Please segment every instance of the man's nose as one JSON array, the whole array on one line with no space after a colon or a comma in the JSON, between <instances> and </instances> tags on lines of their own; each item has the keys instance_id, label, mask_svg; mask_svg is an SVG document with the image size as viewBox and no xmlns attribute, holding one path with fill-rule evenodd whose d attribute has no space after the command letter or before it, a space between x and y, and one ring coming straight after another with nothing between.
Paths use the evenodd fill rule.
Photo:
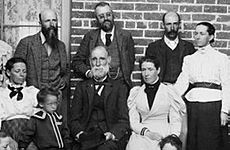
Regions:
<instances>
[{"instance_id":1,"label":"man's nose","mask_svg":"<svg viewBox=\"0 0 230 150\"><path fill-rule=\"evenodd\" d=\"M100 60L96 60L96 66L100 66L101 65Z\"/></svg>"}]
</instances>

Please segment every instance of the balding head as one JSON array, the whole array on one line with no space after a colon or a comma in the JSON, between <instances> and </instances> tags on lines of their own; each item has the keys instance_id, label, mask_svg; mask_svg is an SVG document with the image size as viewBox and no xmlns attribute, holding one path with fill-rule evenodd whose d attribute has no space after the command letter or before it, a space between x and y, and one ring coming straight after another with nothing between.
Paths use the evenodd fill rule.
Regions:
<instances>
[{"instance_id":1,"label":"balding head","mask_svg":"<svg viewBox=\"0 0 230 150\"><path fill-rule=\"evenodd\" d=\"M177 13L173 12L167 12L169 13L165 13L163 17L163 27L165 30L164 34L165 34L166 37L170 40L174 40L178 37L180 24L180 17Z\"/></svg>"},{"instance_id":2,"label":"balding head","mask_svg":"<svg viewBox=\"0 0 230 150\"><path fill-rule=\"evenodd\" d=\"M41 24L43 22L41 21L47 20L45 19L52 17L50 18L55 18L57 21L57 15L55 11L51 9L46 9L42 11L39 15L39 20Z\"/></svg>"},{"instance_id":3,"label":"balding head","mask_svg":"<svg viewBox=\"0 0 230 150\"><path fill-rule=\"evenodd\" d=\"M171 19L177 20L180 24L181 20L180 15L178 13L174 12L168 12L164 14L162 20L163 23L165 23L165 20L170 20L168 19L172 20Z\"/></svg>"}]
</instances>

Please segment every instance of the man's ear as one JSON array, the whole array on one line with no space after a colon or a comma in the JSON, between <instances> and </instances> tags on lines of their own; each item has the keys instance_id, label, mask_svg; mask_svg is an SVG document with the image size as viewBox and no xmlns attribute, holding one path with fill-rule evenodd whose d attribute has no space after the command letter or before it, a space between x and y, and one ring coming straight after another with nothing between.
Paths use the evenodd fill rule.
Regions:
<instances>
[{"instance_id":1,"label":"man's ear","mask_svg":"<svg viewBox=\"0 0 230 150\"><path fill-rule=\"evenodd\" d=\"M159 75L160 71L160 66L157 70L157 74Z\"/></svg>"},{"instance_id":2,"label":"man's ear","mask_svg":"<svg viewBox=\"0 0 230 150\"><path fill-rule=\"evenodd\" d=\"M44 106L44 104L40 103L38 104L42 109Z\"/></svg>"},{"instance_id":3,"label":"man's ear","mask_svg":"<svg viewBox=\"0 0 230 150\"><path fill-rule=\"evenodd\" d=\"M111 56L108 56L107 60L110 65L111 62Z\"/></svg>"}]
</instances>

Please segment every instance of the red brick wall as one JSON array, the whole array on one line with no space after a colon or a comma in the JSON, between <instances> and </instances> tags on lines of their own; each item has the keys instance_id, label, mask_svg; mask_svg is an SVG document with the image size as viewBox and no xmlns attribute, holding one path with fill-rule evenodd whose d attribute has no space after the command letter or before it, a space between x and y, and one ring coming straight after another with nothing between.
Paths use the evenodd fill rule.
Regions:
<instances>
[{"instance_id":1,"label":"red brick wall","mask_svg":"<svg viewBox=\"0 0 230 150\"><path fill-rule=\"evenodd\" d=\"M161 37L163 33L162 31L161 24L162 15L167 11L174 11L178 12L181 16L182 20L181 29L181 35L184 39L189 40L193 42L193 32L197 23L203 21L208 21L214 24L216 28L216 41L214 47L224 53L230 55L230 0L112 0L108 1L111 5L116 15L116 22L123 28L131 32L135 41L135 52L136 60L143 56L146 48L149 43ZM96 3L100 2L96 0L72 0L71 21L71 56L73 56L76 52L80 42L84 34L89 30L95 27L95 21L93 13L93 9ZM132 75L132 81L137 84L139 83L140 79L140 73L138 69L137 62ZM72 85L75 85L76 75L72 75Z\"/></svg>"}]
</instances>

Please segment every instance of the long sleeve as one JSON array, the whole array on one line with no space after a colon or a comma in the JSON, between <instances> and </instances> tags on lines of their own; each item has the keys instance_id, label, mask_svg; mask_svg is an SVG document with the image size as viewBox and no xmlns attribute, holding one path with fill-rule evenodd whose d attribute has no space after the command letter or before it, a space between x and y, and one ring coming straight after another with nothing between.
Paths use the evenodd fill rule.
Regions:
<instances>
[{"instance_id":1,"label":"long sleeve","mask_svg":"<svg viewBox=\"0 0 230 150\"><path fill-rule=\"evenodd\" d=\"M28 44L27 44L25 39L24 39L20 40L20 41L17 46L14 54L14 57L19 57L24 59L25 60L26 60L27 54Z\"/></svg>"},{"instance_id":2,"label":"long sleeve","mask_svg":"<svg viewBox=\"0 0 230 150\"><path fill-rule=\"evenodd\" d=\"M70 125L70 129L72 136L74 136L75 137L81 130L82 132L84 128L83 125L82 127L80 123L83 111L83 94L82 96L83 92L81 91L82 87L80 82L78 87L76 87L74 96L71 110L71 116Z\"/></svg>"},{"instance_id":3,"label":"long sleeve","mask_svg":"<svg viewBox=\"0 0 230 150\"><path fill-rule=\"evenodd\" d=\"M137 95L140 88L141 87L135 87L131 89L130 94L127 101L129 110L130 124L131 128L136 134L140 134L141 130L145 127L141 122L141 117L136 108L136 104L135 100L136 96Z\"/></svg>"},{"instance_id":4,"label":"long sleeve","mask_svg":"<svg viewBox=\"0 0 230 150\"><path fill-rule=\"evenodd\" d=\"M72 66L74 70L75 71L79 73L83 76L85 76L86 71L90 69L89 59L90 53L89 47L90 41L90 32L86 34L82 40L76 54L74 56L72 62Z\"/></svg>"},{"instance_id":5,"label":"long sleeve","mask_svg":"<svg viewBox=\"0 0 230 150\"><path fill-rule=\"evenodd\" d=\"M220 68L220 77L222 89L222 106L221 111L228 113L230 113L230 63L227 57L228 56L224 57L221 61L220 59L221 63Z\"/></svg>"},{"instance_id":6,"label":"long sleeve","mask_svg":"<svg viewBox=\"0 0 230 150\"><path fill-rule=\"evenodd\" d=\"M169 86L169 96L171 103L169 114L170 128L170 134L177 134L175 135L179 136L181 132L182 123L182 119L186 114L186 108L185 104L180 95L176 93L177 92L173 89L174 88Z\"/></svg>"},{"instance_id":7,"label":"long sleeve","mask_svg":"<svg viewBox=\"0 0 230 150\"><path fill-rule=\"evenodd\" d=\"M182 67L182 71L177 79L176 84L175 82L174 86L177 91L179 95L183 95L187 89L189 85L189 68L188 61L188 57L185 57L183 63Z\"/></svg>"}]
</instances>

